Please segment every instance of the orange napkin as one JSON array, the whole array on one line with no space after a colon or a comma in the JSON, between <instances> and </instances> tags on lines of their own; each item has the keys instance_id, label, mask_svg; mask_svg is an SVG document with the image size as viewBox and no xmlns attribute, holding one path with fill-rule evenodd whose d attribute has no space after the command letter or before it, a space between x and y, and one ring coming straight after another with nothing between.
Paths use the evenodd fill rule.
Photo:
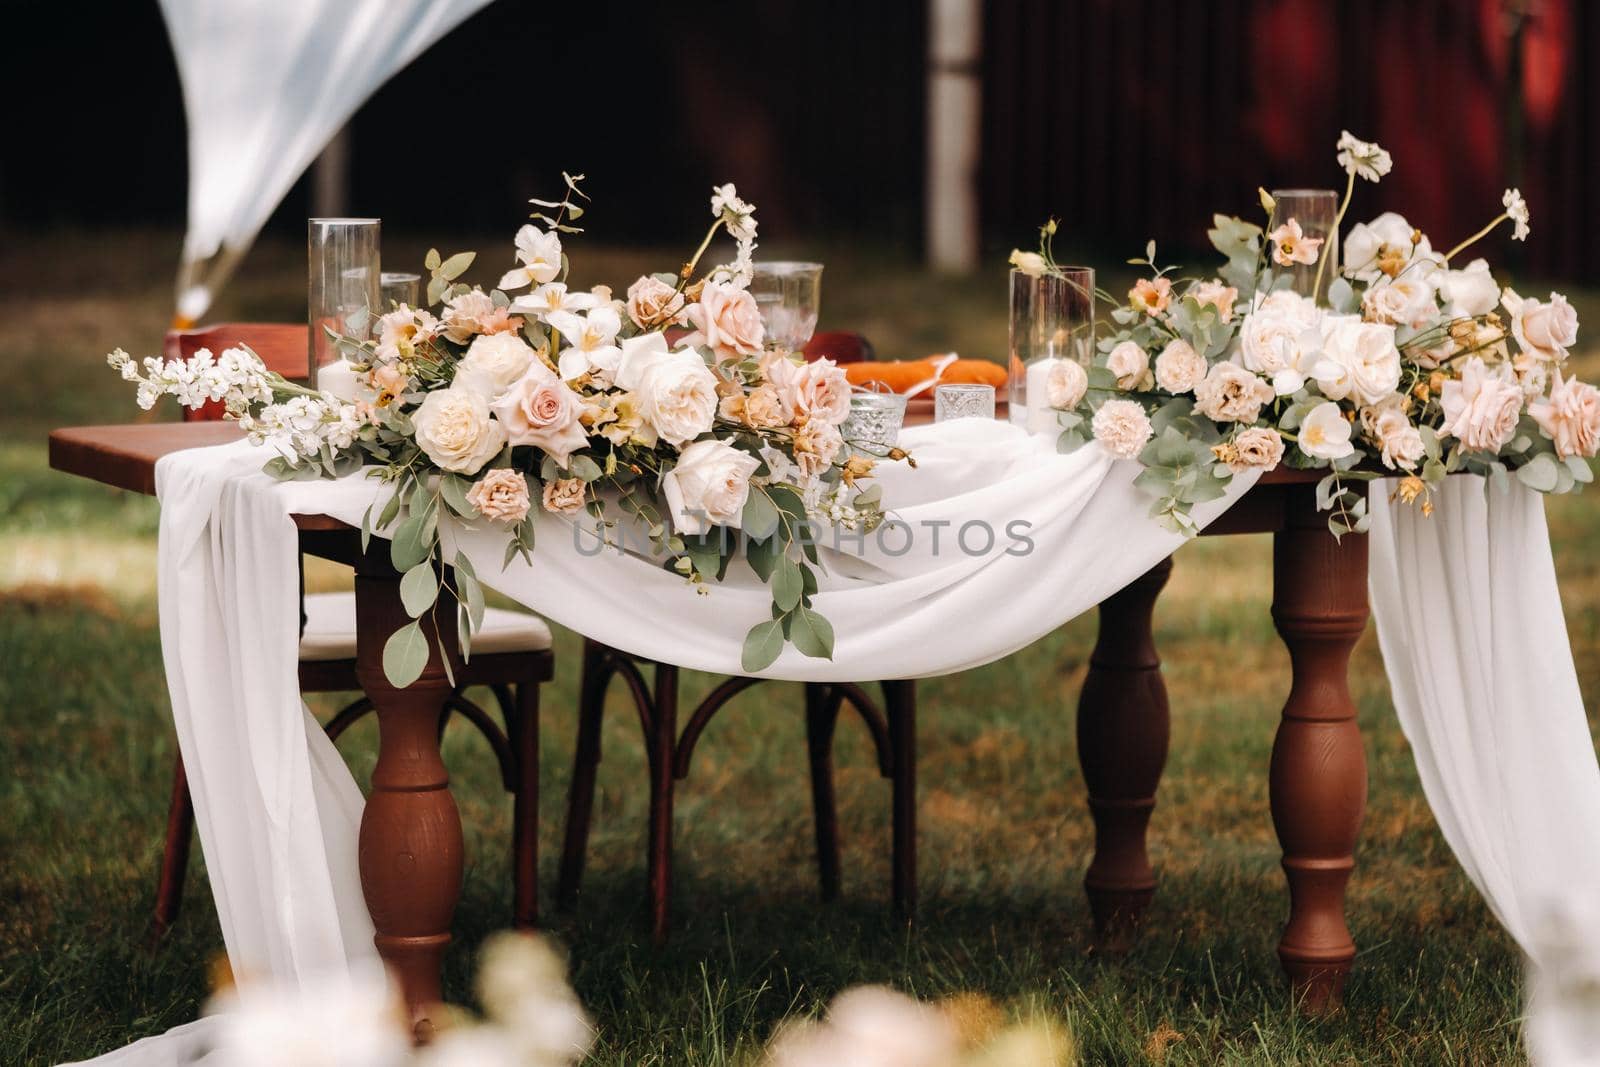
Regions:
<instances>
[{"instance_id":1,"label":"orange napkin","mask_svg":"<svg viewBox=\"0 0 1600 1067\"><path fill-rule=\"evenodd\" d=\"M1007 372L999 365L982 359L957 359L946 366L942 374L937 373L941 357L928 357L922 360L880 361L841 364L852 386L876 382L897 393L904 392L937 376L939 382L950 384L987 384L1001 390L1008 382Z\"/></svg>"}]
</instances>

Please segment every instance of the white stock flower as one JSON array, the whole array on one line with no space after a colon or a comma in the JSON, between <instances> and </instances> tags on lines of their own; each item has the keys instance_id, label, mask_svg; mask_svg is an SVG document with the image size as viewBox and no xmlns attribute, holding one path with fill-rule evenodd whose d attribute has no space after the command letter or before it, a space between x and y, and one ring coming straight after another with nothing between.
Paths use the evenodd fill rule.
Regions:
<instances>
[{"instance_id":1,"label":"white stock flower","mask_svg":"<svg viewBox=\"0 0 1600 1067\"><path fill-rule=\"evenodd\" d=\"M1373 182L1388 174L1392 168L1392 159L1389 153L1374 142L1364 142L1345 130L1341 134L1336 146L1336 160L1346 173L1356 175Z\"/></svg>"},{"instance_id":2,"label":"white stock flower","mask_svg":"<svg viewBox=\"0 0 1600 1067\"><path fill-rule=\"evenodd\" d=\"M206 1008L216 1019L215 1059L232 1067L400 1067L409 1062L411 1047L409 1029L401 1024L402 1008L381 967L375 963L355 967L352 972L303 977L296 983L259 982L242 985L216 996Z\"/></svg>"},{"instance_id":3,"label":"white stock flower","mask_svg":"<svg viewBox=\"0 0 1600 1067\"><path fill-rule=\"evenodd\" d=\"M1359 405L1376 404L1397 390L1401 374L1401 361L1392 326L1346 318L1330 319L1331 324L1324 334L1321 358L1313 370L1320 391L1331 400L1352 399Z\"/></svg>"},{"instance_id":4,"label":"white stock flower","mask_svg":"<svg viewBox=\"0 0 1600 1067\"><path fill-rule=\"evenodd\" d=\"M1510 367L1503 364L1491 371L1481 358L1473 356L1462 366L1460 379L1445 382L1440 393L1443 422L1438 431L1440 436L1455 436L1466 450L1495 453L1514 436L1524 400L1522 388L1510 374Z\"/></svg>"},{"instance_id":5,"label":"white stock flower","mask_svg":"<svg viewBox=\"0 0 1600 1067\"><path fill-rule=\"evenodd\" d=\"M615 381L618 386L635 394L641 415L666 442L679 448L712 428L718 408L717 380L696 349L690 348L670 352L663 334L657 332L635 336L623 342Z\"/></svg>"},{"instance_id":6,"label":"white stock flower","mask_svg":"<svg viewBox=\"0 0 1600 1067\"><path fill-rule=\"evenodd\" d=\"M1142 405L1132 400L1112 399L1106 401L1095 413L1091 421L1092 434L1112 456L1123 459L1136 459L1144 445L1152 437L1153 430L1147 414Z\"/></svg>"},{"instance_id":7,"label":"white stock flower","mask_svg":"<svg viewBox=\"0 0 1600 1067\"><path fill-rule=\"evenodd\" d=\"M1166 345L1156 359L1154 366L1155 381L1159 387L1173 394L1190 393L1205 377L1209 368L1205 358L1198 353L1190 343L1181 339L1175 339Z\"/></svg>"},{"instance_id":8,"label":"white stock flower","mask_svg":"<svg viewBox=\"0 0 1600 1067\"><path fill-rule=\"evenodd\" d=\"M514 332L479 335L475 338L458 364L456 380L460 385L480 389L488 400L494 400L526 372L534 357L534 350Z\"/></svg>"},{"instance_id":9,"label":"white stock flower","mask_svg":"<svg viewBox=\"0 0 1600 1067\"><path fill-rule=\"evenodd\" d=\"M1530 233L1530 217L1528 207L1519 189L1511 188L1504 192L1502 202L1506 213L1514 225L1512 240L1525 241Z\"/></svg>"},{"instance_id":10,"label":"white stock flower","mask_svg":"<svg viewBox=\"0 0 1600 1067\"><path fill-rule=\"evenodd\" d=\"M516 259L522 265L507 272L500 279L497 287L502 290L525 288L531 284L542 284L554 280L561 271L562 246L558 235L553 232L547 233L530 224L524 224L515 236Z\"/></svg>"},{"instance_id":11,"label":"white stock flower","mask_svg":"<svg viewBox=\"0 0 1600 1067\"><path fill-rule=\"evenodd\" d=\"M1106 368L1116 379L1117 386L1124 390L1135 390L1139 388L1149 369L1149 356L1142 346L1130 340L1121 342L1114 347L1107 356Z\"/></svg>"},{"instance_id":12,"label":"white stock flower","mask_svg":"<svg viewBox=\"0 0 1600 1067\"><path fill-rule=\"evenodd\" d=\"M569 311L556 311L547 316L547 320L567 341L569 346L561 351L558 358L558 368L563 379L571 381L589 373L598 373L608 379L614 377L621 355L616 338L621 329L621 318L611 306L598 306L582 316Z\"/></svg>"},{"instance_id":13,"label":"white stock flower","mask_svg":"<svg viewBox=\"0 0 1600 1067\"><path fill-rule=\"evenodd\" d=\"M416 443L430 459L443 470L473 475L506 444L506 429L492 417L487 400L480 391L470 388L451 387L429 392L412 416Z\"/></svg>"},{"instance_id":14,"label":"white stock flower","mask_svg":"<svg viewBox=\"0 0 1600 1067\"><path fill-rule=\"evenodd\" d=\"M714 526L742 529L742 513L750 491L750 479L761 464L755 457L720 440L708 440L694 443L683 449L672 469L663 476L662 486L675 531L686 536L704 534Z\"/></svg>"},{"instance_id":15,"label":"white stock flower","mask_svg":"<svg viewBox=\"0 0 1600 1067\"><path fill-rule=\"evenodd\" d=\"M1450 318L1478 317L1493 311L1500 303L1500 287L1492 275L1486 260L1481 258L1471 261L1465 268L1446 270L1439 282L1439 295L1444 300L1446 315Z\"/></svg>"},{"instance_id":16,"label":"white stock flower","mask_svg":"<svg viewBox=\"0 0 1600 1067\"><path fill-rule=\"evenodd\" d=\"M509 307L511 312L531 314L546 321L552 312L577 312L589 310L598 304L598 299L592 293L570 292L566 283L552 281L541 285L531 293L518 296Z\"/></svg>"},{"instance_id":17,"label":"white stock flower","mask_svg":"<svg viewBox=\"0 0 1600 1067\"><path fill-rule=\"evenodd\" d=\"M1311 457L1329 460L1341 459L1355 451L1351 441L1352 428L1335 402L1327 401L1314 407L1301 424L1298 436L1298 444L1301 451Z\"/></svg>"}]
</instances>

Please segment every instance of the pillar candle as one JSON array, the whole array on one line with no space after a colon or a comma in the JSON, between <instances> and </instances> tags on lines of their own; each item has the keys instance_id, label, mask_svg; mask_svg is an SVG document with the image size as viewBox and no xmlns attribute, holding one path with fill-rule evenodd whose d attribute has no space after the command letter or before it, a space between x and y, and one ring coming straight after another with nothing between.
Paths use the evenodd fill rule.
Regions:
<instances>
[{"instance_id":1,"label":"pillar candle","mask_svg":"<svg viewBox=\"0 0 1600 1067\"><path fill-rule=\"evenodd\" d=\"M361 386L354 366L348 361L342 358L337 358L318 369L316 376L316 387L319 392L330 393L338 399L346 403L353 403L370 391Z\"/></svg>"},{"instance_id":2,"label":"pillar candle","mask_svg":"<svg viewBox=\"0 0 1600 1067\"><path fill-rule=\"evenodd\" d=\"M1025 396L1027 400L1025 426L1030 433L1054 432L1059 426L1056 410L1049 404L1047 380L1053 365L1061 361L1056 357L1048 357L1034 362L1027 367Z\"/></svg>"}]
</instances>

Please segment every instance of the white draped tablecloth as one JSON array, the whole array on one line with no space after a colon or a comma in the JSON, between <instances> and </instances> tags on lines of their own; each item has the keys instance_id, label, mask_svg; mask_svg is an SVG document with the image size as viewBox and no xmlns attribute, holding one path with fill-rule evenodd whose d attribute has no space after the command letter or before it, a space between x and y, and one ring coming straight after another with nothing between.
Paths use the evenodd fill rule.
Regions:
<instances>
[{"instance_id":1,"label":"white draped tablecloth","mask_svg":"<svg viewBox=\"0 0 1600 1067\"><path fill-rule=\"evenodd\" d=\"M259 472L263 451L241 444L171 454L159 463L161 630L177 733L194 794L198 828L231 962L238 975L302 984L350 970L374 954L355 863L361 796L349 773L299 698L296 677L298 539L293 514L326 514L355 525L389 490L361 474L336 481L276 482ZM1573 895L1600 887L1600 847L1571 828L1600 826L1600 780L1565 633L1540 498L1514 484L1488 489L1479 478L1451 478L1431 519L1388 503L1380 482L1372 493L1372 601L1399 716L1416 753L1424 790L1468 875L1537 966L1542 949L1534 926ZM1000 659L1090 608L1176 550L1184 540L1149 520L1151 498L1133 486L1137 464L1115 461L1094 444L1068 455L1006 423L965 420L907 430L902 439L920 465L881 465L884 502L913 536L870 537L823 552L827 571L814 602L837 633L833 660L808 659L789 648L763 675L783 679L856 681L949 674ZM540 515L534 560L502 567L504 536L491 527L447 531L485 583L562 625L638 655L706 671L738 675L743 635L768 615L768 590L739 567L702 597L654 561L597 547L560 517ZM203 1022L112 1054L107 1064L173 1064L206 1035ZM969 554L957 544L961 526L978 520L996 533L991 551ZM1204 525L1244 494L1255 478L1240 474L1225 498L1196 509ZM1033 547L1022 555L1008 533L1020 521ZM981 547L986 537L975 527L967 546Z\"/></svg>"}]
</instances>

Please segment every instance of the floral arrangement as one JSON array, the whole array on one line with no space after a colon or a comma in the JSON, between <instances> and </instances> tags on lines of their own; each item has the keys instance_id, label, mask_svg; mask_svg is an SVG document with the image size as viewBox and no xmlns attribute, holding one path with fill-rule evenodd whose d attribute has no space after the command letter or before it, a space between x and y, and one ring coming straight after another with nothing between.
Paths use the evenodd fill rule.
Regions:
<instances>
[{"instance_id":1,"label":"floral arrangement","mask_svg":"<svg viewBox=\"0 0 1600 1067\"><path fill-rule=\"evenodd\" d=\"M641 276L617 299L609 288L570 290L563 239L581 232L581 176L566 176L563 199L543 202L515 236L515 264L490 291L460 282L476 254L428 255L428 309L398 305L377 318L371 338L329 335L343 355L345 388L309 388L271 374L250 350L200 351L190 361L133 360L119 348L107 360L137 387L142 408L169 394L190 407L221 400L253 441L272 449L265 471L280 479L336 478L364 469L394 487L385 504L362 522L363 547L376 530L386 533L411 623L392 635L383 652L386 675L397 686L416 680L429 655L422 617L437 611L442 591L456 600L463 656L485 610L481 582L461 552L445 568L439 530L444 523L493 524L507 534L505 565L534 551L536 508L591 523L596 537L615 545L620 521L643 530L663 563L704 594L739 555L772 590L771 616L753 624L743 647L743 667L754 672L772 663L787 642L809 657L832 657L832 626L812 606L819 557L806 525L813 515L830 526L840 513L869 531L883 520L876 486L863 487L879 458L907 459L904 452L844 441L841 430L850 409L850 386L840 367L765 346L762 320L748 288L757 227L754 208L726 184L711 195L712 224L692 257L676 272ZM736 241L735 258L696 277L701 260L720 230Z\"/></svg>"},{"instance_id":2,"label":"floral arrangement","mask_svg":"<svg viewBox=\"0 0 1600 1067\"><path fill-rule=\"evenodd\" d=\"M1156 498L1151 513L1171 529L1193 533L1192 505L1218 498L1235 472L1279 466L1327 470L1316 495L1335 535L1368 528L1367 496L1352 483L1398 476L1397 498L1431 513L1431 491L1451 472L1510 477L1541 493L1574 491L1593 479L1590 461L1600 444L1600 390L1571 376L1566 364L1579 327L1574 309L1560 293L1541 301L1500 286L1482 258L1457 267L1461 253L1505 222L1519 242L1529 236L1529 211L1519 191L1510 188L1494 221L1442 255L1403 216L1390 212L1355 226L1344 236L1342 265L1321 254L1326 237L1309 236L1297 218L1283 218L1273 230L1219 213L1207 235L1226 261L1215 278L1179 277L1174 266L1157 266L1155 242L1129 264L1148 269L1123 300L1101 291L1096 298L1114 305L1110 335L1097 337L1090 366L1056 359L1043 379L1060 428L1058 447L1067 452L1094 438L1113 455L1143 464L1136 484ZM1359 178L1377 183L1393 166L1389 152L1344 132L1335 153L1347 179L1332 231L1342 224ZM1053 221L1042 227L1039 252L1013 251L1011 263L1026 274L1062 274L1052 255ZM1271 226L1278 204L1262 189L1261 204Z\"/></svg>"}]
</instances>

